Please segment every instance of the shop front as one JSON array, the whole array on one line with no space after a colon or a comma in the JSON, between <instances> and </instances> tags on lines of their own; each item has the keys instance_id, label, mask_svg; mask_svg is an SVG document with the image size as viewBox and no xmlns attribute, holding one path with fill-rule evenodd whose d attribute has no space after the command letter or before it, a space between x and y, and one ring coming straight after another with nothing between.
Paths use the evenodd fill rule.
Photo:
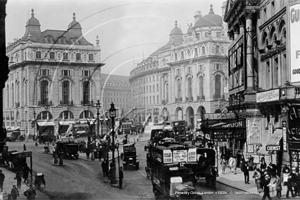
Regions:
<instances>
[{"instance_id":1,"label":"shop front","mask_svg":"<svg viewBox=\"0 0 300 200\"><path fill-rule=\"evenodd\" d=\"M225 154L226 152L230 152L230 154L235 155L238 153L243 152L245 143L246 143L246 124L244 119L240 119L242 120L234 121L223 122L216 124L212 125L209 129L211 135L214 141L218 146L221 154Z\"/></svg>"}]
</instances>

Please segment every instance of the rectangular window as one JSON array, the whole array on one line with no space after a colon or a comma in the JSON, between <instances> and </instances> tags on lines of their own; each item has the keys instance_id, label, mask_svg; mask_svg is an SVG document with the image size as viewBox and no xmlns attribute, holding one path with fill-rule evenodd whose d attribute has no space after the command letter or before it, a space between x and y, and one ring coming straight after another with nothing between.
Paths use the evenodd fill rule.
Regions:
<instances>
[{"instance_id":1,"label":"rectangular window","mask_svg":"<svg viewBox=\"0 0 300 200\"><path fill-rule=\"evenodd\" d=\"M219 63L215 63L214 66L215 66L215 70L220 70L221 68L221 64Z\"/></svg>"},{"instance_id":2,"label":"rectangular window","mask_svg":"<svg viewBox=\"0 0 300 200\"><path fill-rule=\"evenodd\" d=\"M271 75L270 70L270 63L268 62L266 62L266 71L267 69L266 76L266 81L265 79L266 83L266 89L268 89L272 86L270 86L271 83L270 82L271 78L270 73Z\"/></svg>"},{"instance_id":3,"label":"rectangular window","mask_svg":"<svg viewBox=\"0 0 300 200\"><path fill-rule=\"evenodd\" d=\"M49 76L49 69L40 69L40 75L43 76Z\"/></svg>"},{"instance_id":4,"label":"rectangular window","mask_svg":"<svg viewBox=\"0 0 300 200\"><path fill-rule=\"evenodd\" d=\"M180 73L180 69L177 69L177 75L181 74Z\"/></svg>"},{"instance_id":5,"label":"rectangular window","mask_svg":"<svg viewBox=\"0 0 300 200\"><path fill-rule=\"evenodd\" d=\"M68 60L68 53L63 53L63 60Z\"/></svg>"},{"instance_id":6,"label":"rectangular window","mask_svg":"<svg viewBox=\"0 0 300 200\"><path fill-rule=\"evenodd\" d=\"M157 83L157 90L156 90L158 93L159 89L159 85Z\"/></svg>"},{"instance_id":7,"label":"rectangular window","mask_svg":"<svg viewBox=\"0 0 300 200\"><path fill-rule=\"evenodd\" d=\"M198 65L198 70L199 72L203 70L203 65Z\"/></svg>"},{"instance_id":8,"label":"rectangular window","mask_svg":"<svg viewBox=\"0 0 300 200\"><path fill-rule=\"evenodd\" d=\"M62 76L70 76L70 70L62 70Z\"/></svg>"},{"instance_id":9,"label":"rectangular window","mask_svg":"<svg viewBox=\"0 0 300 200\"><path fill-rule=\"evenodd\" d=\"M264 8L263 13L264 21L267 21L267 8Z\"/></svg>"},{"instance_id":10,"label":"rectangular window","mask_svg":"<svg viewBox=\"0 0 300 200\"><path fill-rule=\"evenodd\" d=\"M88 70L83 70L82 72L82 76L87 77L91 76L90 75L90 71Z\"/></svg>"},{"instance_id":11,"label":"rectangular window","mask_svg":"<svg viewBox=\"0 0 300 200\"><path fill-rule=\"evenodd\" d=\"M189 66L188 68L188 73L192 72L191 71L191 68Z\"/></svg>"},{"instance_id":12,"label":"rectangular window","mask_svg":"<svg viewBox=\"0 0 300 200\"><path fill-rule=\"evenodd\" d=\"M50 59L53 60L55 59L55 53L54 52L50 52Z\"/></svg>"}]
</instances>

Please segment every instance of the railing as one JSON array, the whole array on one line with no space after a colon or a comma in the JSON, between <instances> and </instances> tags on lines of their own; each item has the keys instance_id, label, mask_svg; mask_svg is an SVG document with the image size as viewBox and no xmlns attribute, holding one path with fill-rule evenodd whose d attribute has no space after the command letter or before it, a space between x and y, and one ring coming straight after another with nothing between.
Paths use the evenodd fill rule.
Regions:
<instances>
[{"instance_id":1,"label":"railing","mask_svg":"<svg viewBox=\"0 0 300 200\"><path fill-rule=\"evenodd\" d=\"M175 102L177 103L178 102L182 102L182 97L177 97L179 98L175 98Z\"/></svg>"},{"instance_id":2,"label":"railing","mask_svg":"<svg viewBox=\"0 0 300 200\"><path fill-rule=\"evenodd\" d=\"M53 106L52 101L38 101L38 106L52 106L52 104Z\"/></svg>"},{"instance_id":3,"label":"railing","mask_svg":"<svg viewBox=\"0 0 300 200\"><path fill-rule=\"evenodd\" d=\"M83 105L93 106L94 105L93 101L81 101L81 105L82 105L85 106Z\"/></svg>"},{"instance_id":4,"label":"railing","mask_svg":"<svg viewBox=\"0 0 300 200\"><path fill-rule=\"evenodd\" d=\"M60 101L60 105L66 105L73 106L73 104L74 106L73 101Z\"/></svg>"},{"instance_id":5,"label":"railing","mask_svg":"<svg viewBox=\"0 0 300 200\"><path fill-rule=\"evenodd\" d=\"M190 97L186 97L186 101L193 101L193 97L191 95Z\"/></svg>"}]
</instances>

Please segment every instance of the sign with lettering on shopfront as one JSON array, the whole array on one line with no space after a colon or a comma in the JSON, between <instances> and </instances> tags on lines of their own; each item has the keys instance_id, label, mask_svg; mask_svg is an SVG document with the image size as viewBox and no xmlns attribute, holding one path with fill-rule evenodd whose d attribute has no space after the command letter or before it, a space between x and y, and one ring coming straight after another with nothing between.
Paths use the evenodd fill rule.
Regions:
<instances>
[{"instance_id":1,"label":"sign with lettering on shopfront","mask_svg":"<svg viewBox=\"0 0 300 200\"><path fill-rule=\"evenodd\" d=\"M288 135L287 136L287 141L290 142L300 143L300 122L299 124L300 116L300 106L294 105L292 106L290 106L288 114L289 120L289 127L288 125L289 130L287 131Z\"/></svg>"},{"instance_id":2,"label":"sign with lettering on shopfront","mask_svg":"<svg viewBox=\"0 0 300 200\"><path fill-rule=\"evenodd\" d=\"M266 146L266 151L279 151L280 149L280 145L270 145Z\"/></svg>"}]
</instances>

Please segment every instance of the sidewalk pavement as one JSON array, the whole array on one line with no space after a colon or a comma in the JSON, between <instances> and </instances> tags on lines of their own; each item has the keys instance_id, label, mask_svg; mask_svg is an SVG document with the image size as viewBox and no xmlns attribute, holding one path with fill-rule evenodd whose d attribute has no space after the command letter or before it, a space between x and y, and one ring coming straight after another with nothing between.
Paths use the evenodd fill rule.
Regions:
<instances>
[{"instance_id":1,"label":"sidewalk pavement","mask_svg":"<svg viewBox=\"0 0 300 200\"><path fill-rule=\"evenodd\" d=\"M228 167L226 169L224 175L220 166L219 167L219 177L217 177L217 182L221 183L228 186L238 189L250 194L256 194L261 196L262 198L264 192L258 193L257 188L255 184L255 182L253 178L254 171L249 171L249 183L251 184L245 184L244 177L244 173L239 169L241 168L237 168L236 173L237 174L232 173ZM286 196L287 187L282 184L281 199L287 199ZM291 193L289 198L294 199L299 199L299 197L291 197ZM276 190L274 194L276 197Z\"/></svg>"},{"instance_id":2,"label":"sidewalk pavement","mask_svg":"<svg viewBox=\"0 0 300 200\"><path fill-rule=\"evenodd\" d=\"M0 191L0 198L3 197L2 199L4 200L7 199L8 198L7 195L11 193L11 188L12 190L13 185L17 185L17 181L14 179L16 176L17 175L13 172L5 168L1 167L0 168L5 176L4 184L3 186L3 190L2 194ZM26 200L27 198L24 194L25 191L30 188L22 181L21 189L19 191L19 195L18 200ZM36 197L34 198L41 200L49 200L50 198L46 195L37 190L36 191ZM29 181L30 179L30 173L29 175ZM6 198L5 197L6 195Z\"/></svg>"}]
</instances>

